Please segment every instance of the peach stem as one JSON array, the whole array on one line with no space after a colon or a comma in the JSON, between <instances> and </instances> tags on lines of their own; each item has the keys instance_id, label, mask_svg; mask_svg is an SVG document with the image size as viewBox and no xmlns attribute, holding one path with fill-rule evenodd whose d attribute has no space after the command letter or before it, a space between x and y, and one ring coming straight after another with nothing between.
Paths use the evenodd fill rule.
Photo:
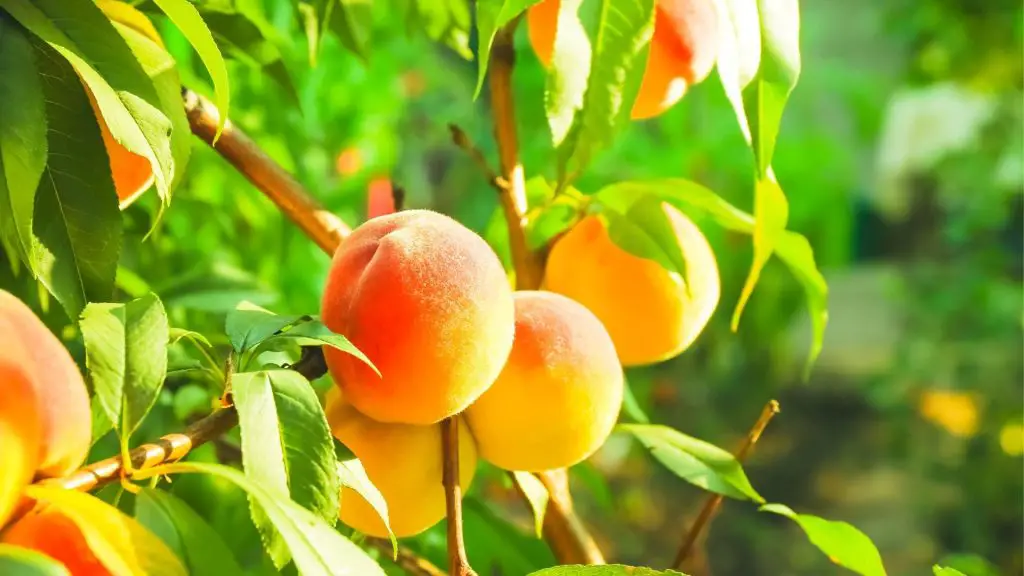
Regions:
<instances>
[{"instance_id":1,"label":"peach stem","mask_svg":"<svg viewBox=\"0 0 1024 576\"><path fill-rule=\"evenodd\" d=\"M709 524L723 499L721 494L711 494L706 501L693 525L685 535L673 563L674 570L683 570L685 562L695 545L705 526ZM780 405L774 398L766 404L757 420L734 454L737 460L741 463L745 460L768 424L776 414L780 413Z\"/></svg>"},{"instance_id":2,"label":"peach stem","mask_svg":"<svg viewBox=\"0 0 1024 576\"><path fill-rule=\"evenodd\" d=\"M462 494L459 477L459 450L458 421L457 417L449 417L442 421L441 426L442 437L443 469L442 479L445 491L447 519L447 540L449 563L449 569L451 576L477 576L476 572L471 568L467 556L463 536L463 524L461 504Z\"/></svg>"}]
</instances>

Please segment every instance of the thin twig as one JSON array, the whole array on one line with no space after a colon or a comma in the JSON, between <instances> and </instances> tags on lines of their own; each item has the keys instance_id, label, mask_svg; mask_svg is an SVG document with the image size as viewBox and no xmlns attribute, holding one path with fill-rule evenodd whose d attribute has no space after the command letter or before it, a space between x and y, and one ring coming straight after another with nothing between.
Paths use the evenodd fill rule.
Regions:
<instances>
[{"instance_id":1,"label":"thin twig","mask_svg":"<svg viewBox=\"0 0 1024 576\"><path fill-rule=\"evenodd\" d=\"M454 144L467 153L474 161L485 175L490 185L500 194L510 194L510 185L508 181L494 170L483 153L473 142L461 127L451 122L448 126Z\"/></svg>"},{"instance_id":2,"label":"thin twig","mask_svg":"<svg viewBox=\"0 0 1024 576\"><path fill-rule=\"evenodd\" d=\"M399 547L397 559L393 560L399 567L412 576L446 576L445 572L430 562L404 547ZM391 560L393 557L393 548L390 540L371 537L365 541L371 546L379 550Z\"/></svg>"},{"instance_id":3,"label":"thin twig","mask_svg":"<svg viewBox=\"0 0 1024 576\"><path fill-rule=\"evenodd\" d=\"M723 499L721 494L712 494L708 498L690 529L685 535L673 563L673 567L678 570L683 570L684 564L695 545L703 530L711 521ZM775 400L770 400L763 409L758 419L734 454L737 460L742 463L748 455L773 417L780 412L780 404Z\"/></svg>"},{"instance_id":4,"label":"thin twig","mask_svg":"<svg viewBox=\"0 0 1024 576\"><path fill-rule=\"evenodd\" d=\"M179 460L192 450L222 435L238 424L238 416L233 408L218 410L187 427L184 432L165 435L155 442L142 445L131 450L129 457L132 469L138 471ZM122 457L118 455L89 465L65 477L43 480L41 484L56 485L69 490L91 491L119 479L123 465ZM304 347L302 358L289 368L297 371L310 380L320 378L327 370L320 347Z\"/></svg>"},{"instance_id":5,"label":"thin twig","mask_svg":"<svg viewBox=\"0 0 1024 576\"><path fill-rule=\"evenodd\" d=\"M495 135L499 153L501 177L507 185L499 189L499 197L508 228L511 252L516 274L516 285L519 290L530 290L538 288L542 281L542 272L539 260L527 245L524 228L527 205L524 170L519 158L519 151L512 83L512 74L515 62L514 33L521 16L498 30L493 41L488 75Z\"/></svg>"},{"instance_id":6,"label":"thin twig","mask_svg":"<svg viewBox=\"0 0 1024 576\"><path fill-rule=\"evenodd\" d=\"M213 144L220 113L210 101L190 90L183 89L186 112L192 132L206 142L270 199L296 224L328 254L332 255L342 239L352 231L339 217L325 209L286 171L263 151L241 130L228 119L219 139Z\"/></svg>"},{"instance_id":7,"label":"thin twig","mask_svg":"<svg viewBox=\"0 0 1024 576\"><path fill-rule=\"evenodd\" d=\"M447 542L449 562L449 571L452 576L477 576L470 566L467 556L463 536L463 527L461 503L462 495L460 484L458 418L454 416L445 419L441 424L442 437L443 469L442 479L445 491L447 522Z\"/></svg>"},{"instance_id":8,"label":"thin twig","mask_svg":"<svg viewBox=\"0 0 1024 576\"><path fill-rule=\"evenodd\" d=\"M579 564L602 565L606 562L600 549L575 512L568 485L568 476L565 468L536 474L548 491L549 499L544 519L543 532L545 538L559 562L563 564Z\"/></svg>"}]
</instances>

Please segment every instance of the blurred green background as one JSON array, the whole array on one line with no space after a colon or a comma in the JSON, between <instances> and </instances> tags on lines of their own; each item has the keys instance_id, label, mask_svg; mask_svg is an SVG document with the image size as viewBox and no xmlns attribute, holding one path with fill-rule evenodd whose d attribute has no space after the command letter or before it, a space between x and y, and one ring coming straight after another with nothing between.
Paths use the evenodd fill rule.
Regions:
<instances>
[{"instance_id":1,"label":"blurred green background","mask_svg":"<svg viewBox=\"0 0 1024 576\"><path fill-rule=\"evenodd\" d=\"M799 379L811 334L799 286L777 261L768 265L736 334L727 325L751 260L750 238L707 229L719 259L724 295L711 324L692 349L664 365L627 372L635 396L652 419L730 449L740 440L767 400L777 398L783 407L746 466L753 482L768 500L859 527L876 542L892 576L925 575L940 560L973 576L1024 574L1024 362L1022 358L1022 223L1024 170L1022 9L1019 0L806 0L801 3L803 72L786 112L773 165L790 201L790 227L808 236L830 287L830 321L821 358L807 383ZM291 3L264 1L266 19L280 34L279 52L296 88L292 94L256 63L256 53L231 61L232 119L328 206L353 225L365 218L367 189L387 184L405 190L406 205L446 211L482 234L498 205L477 165L450 142L447 122L459 124L496 161L486 93L472 101L476 64L465 57L476 40L449 36L446 44L406 30L398 15L378 15L365 62L328 35L313 68ZM258 192L197 139L188 174L158 229L143 242L156 211L153 193L125 212L128 233L118 283L121 298L154 290L165 301L173 325L215 336L223 331L224 313L244 298L281 313L316 313L329 260ZM751 157L714 75L659 119L633 124L577 183L585 191L617 180L669 176L696 179L746 211L752 209ZM705 495L671 475L625 436L614 436L596 457L572 470L578 507L612 561L666 567ZM818 575L839 573L790 522L726 501L692 570L694 576ZM496 476L483 469L466 503L470 556L480 573L514 576L551 561L545 545L531 537L529 513ZM520 27L515 83L522 154L528 176L555 174L543 104L544 74ZM262 561L242 497L208 479L181 478L173 487L201 511L254 570ZM208 385L175 376L139 438L164 434L211 410ZM169 22L157 21L189 87L210 94L201 64ZM5 264L0 283L40 306L40 291L25 276L11 277ZM409 543L443 565L443 526ZM196 458L233 458L229 441L197 451ZM56 330L68 323L57 305L45 317ZM190 349L178 344L172 362L187 365ZM66 328L69 346L81 357L78 336ZM112 454L114 443L99 443L95 455Z\"/></svg>"}]
</instances>

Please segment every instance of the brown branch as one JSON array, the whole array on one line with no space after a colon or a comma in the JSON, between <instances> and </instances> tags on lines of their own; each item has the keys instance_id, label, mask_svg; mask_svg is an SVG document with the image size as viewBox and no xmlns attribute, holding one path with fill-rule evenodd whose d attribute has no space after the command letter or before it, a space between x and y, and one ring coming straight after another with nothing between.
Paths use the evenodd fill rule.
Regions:
<instances>
[{"instance_id":1,"label":"brown branch","mask_svg":"<svg viewBox=\"0 0 1024 576\"><path fill-rule=\"evenodd\" d=\"M511 252L516 274L516 287L521 290L537 289L542 283L542 268L538 258L528 247L524 230L527 205L524 170L519 158L519 149L512 84L512 74L515 61L514 34L521 16L497 31L493 42L488 75L495 137L498 145L501 177L507 185L499 189L499 198L508 228Z\"/></svg>"},{"instance_id":2,"label":"brown branch","mask_svg":"<svg viewBox=\"0 0 1024 576\"><path fill-rule=\"evenodd\" d=\"M454 144L467 153L475 162L487 178L488 182L500 194L511 194L511 188L508 181L494 170L483 153L472 141L462 128L455 124L450 123L448 126Z\"/></svg>"},{"instance_id":3,"label":"brown branch","mask_svg":"<svg viewBox=\"0 0 1024 576\"><path fill-rule=\"evenodd\" d=\"M393 548L390 540L378 538L370 537L365 541L371 546L377 549L383 553L397 565L410 575L415 576L446 576L445 572L427 560L419 556L406 548L399 547L397 559L393 559Z\"/></svg>"},{"instance_id":4,"label":"brown branch","mask_svg":"<svg viewBox=\"0 0 1024 576\"><path fill-rule=\"evenodd\" d=\"M722 494L711 494L706 501L694 523L684 537L673 563L673 567L678 570L683 570L685 562L693 549L704 528L711 522L723 499ZM758 419L734 454L737 460L741 463L745 460L768 424L776 414L780 413L780 404L775 400L770 400L763 409Z\"/></svg>"},{"instance_id":5,"label":"brown branch","mask_svg":"<svg viewBox=\"0 0 1024 576\"><path fill-rule=\"evenodd\" d=\"M238 424L238 415L232 407L217 411L187 427L184 432L165 435L155 442L142 445L132 449L129 455L132 468L137 471L179 460L184 457L193 449L219 437ZM123 466L122 457L118 455L86 466L66 477L43 480L41 484L56 485L69 490L90 491L117 480L121 477ZM310 380L314 380L327 372L321 348L317 347L304 347L301 359L290 367Z\"/></svg>"},{"instance_id":6,"label":"brown branch","mask_svg":"<svg viewBox=\"0 0 1024 576\"><path fill-rule=\"evenodd\" d=\"M329 255L333 254L339 244L351 231L340 218L326 210L286 171L257 146L244 132L228 120L217 142L213 144L220 113L210 101L190 90L183 89L186 112L192 132L208 144L231 164L274 203Z\"/></svg>"},{"instance_id":7,"label":"brown branch","mask_svg":"<svg viewBox=\"0 0 1024 576\"><path fill-rule=\"evenodd\" d=\"M449 561L449 571L452 576L477 576L470 566L467 556L463 536L463 524L461 504L462 494L460 485L458 416L452 416L441 422L443 462L443 472L442 476L445 493L447 521L447 542Z\"/></svg>"},{"instance_id":8,"label":"brown branch","mask_svg":"<svg viewBox=\"0 0 1024 576\"><path fill-rule=\"evenodd\" d=\"M568 476L565 468L536 474L548 491L549 499L543 523L543 535L559 562L563 564L579 564L602 565L606 562L600 549L575 512L568 485Z\"/></svg>"}]
</instances>

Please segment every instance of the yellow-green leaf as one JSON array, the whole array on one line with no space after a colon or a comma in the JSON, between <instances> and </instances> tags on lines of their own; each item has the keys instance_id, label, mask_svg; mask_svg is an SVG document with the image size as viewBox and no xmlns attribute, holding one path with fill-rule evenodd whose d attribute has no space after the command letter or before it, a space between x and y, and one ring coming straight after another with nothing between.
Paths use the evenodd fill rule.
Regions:
<instances>
[{"instance_id":1,"label":"yellow-green leaf","mask_svg":"<svg viewBox=\"0 0 1024 576\"><path fill-rule=\"evenodd\" d=\"M514 471L513 476L515 481L527 499L530 505L534 516L535 532L539 539L542 535L542 531L547 505L550 498L549 492L540 479L531 473L520 471Z\"/></svg>"},{"instance_id":2,"label":"yellow-green leaf","mask_svg":"<svg viewBox=\"0 0 1024 576\"><path fill-rule=\"evenodd\" d=\"M733 332L738 329L741 315L759 279L760 273L774 251L779 238L785 232L788 219L788 203L784 193L770 169L767 177L758 181L755 188L755 221L753 235L754 254L752 264L733 315L731 325Z\"/></svg>"}]
</instances>

